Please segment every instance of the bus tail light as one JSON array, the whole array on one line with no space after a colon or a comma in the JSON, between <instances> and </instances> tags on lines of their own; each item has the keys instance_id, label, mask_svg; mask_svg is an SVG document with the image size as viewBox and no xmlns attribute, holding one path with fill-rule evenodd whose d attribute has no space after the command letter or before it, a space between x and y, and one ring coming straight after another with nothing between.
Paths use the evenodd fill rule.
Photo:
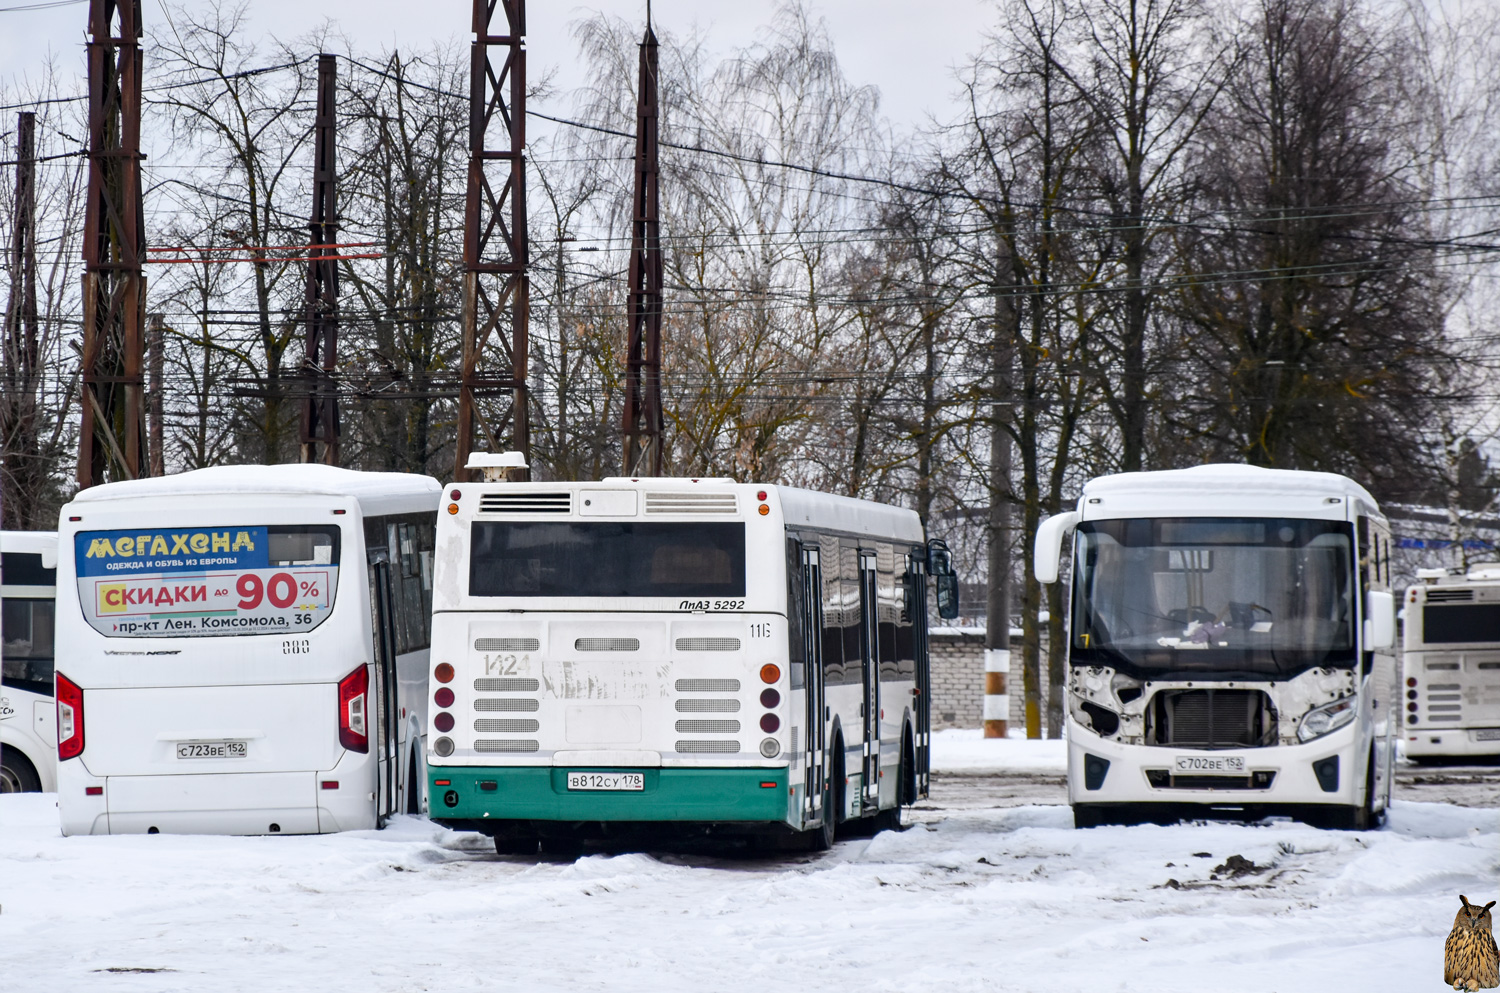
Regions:
<instances>
[{"instance_id":1,"label":"bus tail light","mask_svg":"<svg viewBox=\"0 0 1500 993\"><path fill-rule=\"evenodd\" d=\"M58 753L59 761L79 756L84 748L84 719L82 690L60 672L56 674L56 690Z\"/></svg>"},{"instance_id":2,"label":"bus tail light","mask_svg":"<svg viewBox=\"0 0 1500 993\"><path fill-rule=\"evenodd\" d=\"M339 738L341 746L351 751L366 753L370 750L367 729L367 699L369 680L367 667L362 665L340 681L338 689L339 705Z\"/></svg>"}]
</instances>

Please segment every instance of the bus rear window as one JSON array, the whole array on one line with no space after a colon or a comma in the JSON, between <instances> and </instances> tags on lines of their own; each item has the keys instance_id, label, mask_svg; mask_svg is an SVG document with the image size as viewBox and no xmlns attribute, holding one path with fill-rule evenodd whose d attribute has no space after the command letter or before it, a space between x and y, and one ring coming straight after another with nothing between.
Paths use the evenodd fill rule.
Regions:
<instances>
[{"instance_id":1,"label":"bus rear window","mask_svg":"<svg viewBox=\"0 0 1500 993\"><path fill-rule=\"evenodd\" d=\"M744 597L746 588L744 523L737 522L566 523L562 522L477 522L472 525L470 560L470 595L508 597Z\"/></svg>"},{"instance_id":2,"label":"bus rear window","mask_svg":"<svg viewBox=\"0 0 1500 993\"><path fill-rule=\"evenodd\" d=\"M73 540L79 597L85 618L94 629L109 637L194 637L251 634L295 634L314 630L332 612L340 558L340 531L337 525L273 526L230 526L202 528L144 529L78 532Z\"/></svg>"},{"instance_id":3,"label":"bus rear window","mask_svg":"<svg viewBox=\"0 0 1500 993\"><path fill-rule=\"evenodd\" d=\"M1500 604L1466 604L1434 605L1428 604L1423 607L1423 620L1422 641L1427 644L1492 644L1500 642Z\"/></svg>"}]
</instances>

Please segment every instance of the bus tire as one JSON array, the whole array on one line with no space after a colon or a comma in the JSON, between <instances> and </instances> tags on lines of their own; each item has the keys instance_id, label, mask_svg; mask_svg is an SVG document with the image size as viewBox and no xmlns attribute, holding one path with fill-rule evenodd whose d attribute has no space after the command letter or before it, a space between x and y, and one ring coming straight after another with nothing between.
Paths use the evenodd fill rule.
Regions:
<instances>
[{"instance_id":1,"label":"bus tire","mask_svg":"<svg viewBox=\"0 0 1500 993\"><path fill-rule=\"evenodd\" d=\"M831 775L824 775L821 796L821 809L822 815L820 825L806 832L807 850L814 852L828 851L834 844L836 829L836 818Z\"/></svg>"},{"instance_id":2,"label":"bus tire","mask_svg":"<svg viewBox=\"0 0 1500 993\"><path fill-rule=\"evenodd\" d=\"M1087 829L1102 826L1108 823L1108 819L1102 809L1096 805L1084 804L1073 804L1072 809L1072 815L1075 829Z\"/></svg>"},{"instance_id":3,"label":"bus tire","mask_svg":"<svg viewBox=\"0 0 1500 993\"><path fill-rule=\"evenodd\" d=\"M40 778L31 762L15 747L0 747L0 793L30 793L41 792Z\"/></svg>"},{"instance_id":4,"label":"bus tire","mask_svg":"<svg viewBox=\"0 0 1500 993\"><path fill-rule=\"evenodd\" d=\"M880 811L875 818L875 831L901 831L905 829L902 823L902 809L915 803L914 772L915 763L914 752L910 745L910 736L904 734L896 777L896 803L893 808Z\"/></svg>"},{"instance_id":5,"label":"bus tire","mask_svg":"<svg viewBox=\"0 0 1500 993\"><path fill-rule=\"evenodd\" d=\"M844 746L841 737L836 737L833 744L830 764L829 791L833 804L826 809L825 817L831 818L835 840L844 835L847 829L840 830L840 818L844 809L844 802L846 785L845 778Z\"/></svg>"},{"instance_id":6,"label":"bus tire","mask_svg":"<svg viewBox=\"0 0 1500 993\"><path fill-rule=\"evenodd\" d=\"M508 856L534 856L538 853L539 841L537 837L517 836L505 836L496 834L493 839L497 855Z\"/></svg>"},{"instance_id":7,"label":"bus tire","mask_svg":"<svg viewBox=\"0 0 1500 993\"><path fill-rule=\"evenodd\" d=\"M405 794L405 813L414 816L418 816L422 813L420 796L421 792L418 776L418 767L416 751L414 746L410 751L409 768L406 781Z\"/></svg>"}]
</instances>

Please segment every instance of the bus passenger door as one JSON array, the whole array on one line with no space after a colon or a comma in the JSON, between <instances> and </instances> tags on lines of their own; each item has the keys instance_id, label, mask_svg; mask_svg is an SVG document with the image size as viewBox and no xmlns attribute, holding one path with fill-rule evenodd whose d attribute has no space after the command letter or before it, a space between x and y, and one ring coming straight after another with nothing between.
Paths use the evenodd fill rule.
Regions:
<instances>
[{"instance_id":1,"label":"bus passenger door","mask_svg":"<svg viewBox=\"0 0 1500 993\"><path fill-rule=\"evenodd\" d=\"M864 735L862 813L878 809L880 760L880 677L877 653L877 560L875 552L860 550L859 555L860 623L861 667L864 693L862 710Z\"/></svg>"},{"instance_id":2,"label":"bus passenger door","mask_svg":"<svg viewBox=\"0 0 1500 993\"><path fill-rule=\"evenodd\" d=\"M815 824L824 816L834 816L833 812L822 810L822 797L825 776L826 720L826 705L824 695L824 676L821 650L823 621L821 605L822 578L818 547L814 545L801 545L801 573L793 581L802 583L802 632L805 673L806 719L804 823Z\"/></svg>"},{"instance_id":3,"label":"bus passenger door","mask_svg":"<svg viewBox=\"0 0 1500 993\"><path fill-rule=\"evenodd\" d=\"M931 689L925 560L917 555L908 555L907 596L907 608L913 628L912 636L915 671L915 708L916 739L914 743L916 767L914 771L917 796L924 797L928 796L930 783Z\"/></svg>"},{"instance_id":4,"label":"bus passenger door","mask_svg":"<svg viewBox=\"0 0 1500 993\"><path fill-rule=\"evenodd\" d=\"M377 809L378 824L383 825L387 817L394 812L397 793L397 724L395 712L396 689L395 620L391 600L389 556L383 551L374 555L369 569L373 611L375 671L373 680L376 698L374 707L375 725L372 741L378 758L377 775L378 786Z\"/></svg>"}]
</instances>

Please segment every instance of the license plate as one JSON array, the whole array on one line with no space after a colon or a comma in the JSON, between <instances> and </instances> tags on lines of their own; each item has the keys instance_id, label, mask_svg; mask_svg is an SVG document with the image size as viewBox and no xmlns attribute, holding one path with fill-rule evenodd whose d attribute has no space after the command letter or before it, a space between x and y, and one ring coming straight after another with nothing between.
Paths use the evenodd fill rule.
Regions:
<instances>
[{"instance_id":1,"label":"license plate","mask_svg":"<svg viewBox=\"0 0 1500 993\"><path fill-rule=\"evenodd\" d=\"M1489 741L1500 740L1500 729L1481 729L1474 732L1475 741Z\"/></svg>"},{"instance_id":2,"label":"license plate","mask_svg":"<svg viewBox=\"0 0 1500 993\"><path fill-rule=\"evenodd\" d=\"M571 791L644 791L644 773L608 773L568 772L567 777L567 788Z\"/></svg>"},{"instance_id":3,"label":"license plate","mask_svg":"<svg viewBox=\"0 0 1500 993\"><path fill-rule=\"evenodd\" d=\"M1238 756L1176 756L1175 761L1175 771L1180 774L1210 773L1231 774L1244 774L1246 770L1244 757Z\"/></svg>"},{"instance_id":4,"label":"license plate","mask_svg":"<svg viewBox=\"0 0 1500 993\"><path fill-rule=\"evenodd\" d=\"M177 744L177 758L184 759L247 758L247 741L207 741L205 742L183 742Z\"/></svg>"}]
</instances>

